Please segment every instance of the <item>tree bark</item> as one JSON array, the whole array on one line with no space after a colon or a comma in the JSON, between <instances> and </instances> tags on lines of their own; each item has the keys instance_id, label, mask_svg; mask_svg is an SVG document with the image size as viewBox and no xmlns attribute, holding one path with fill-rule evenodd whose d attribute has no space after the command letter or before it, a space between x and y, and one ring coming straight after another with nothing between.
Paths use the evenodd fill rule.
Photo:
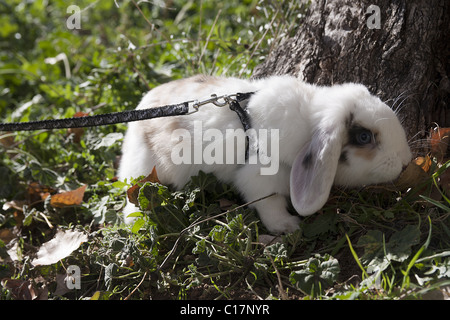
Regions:
<instances>
[{"instance_id":1,"label":"tree bark","mask_svg":"<svg viewBox=\"0 0 450 320\"><path fill-rule=\"evenodd\" d=\"M356 82L365 84L373 94L378 96L389 105L398 110L408 137L413 140L425 138L430 127L435 123L442 127L450 127L449 93L450 89L449 73L450 69L450 0L399 0L389 1L367 0L356 1L344 0L313 0L307 13L295 36L282 42L279 47L272 51L266 61L255 69L253 77L258 78L276 74L289 74L294 75L307 82L322 85L328 85L346 82ZM375 13L370 5L378 6L380 15L378 21Z\"/></svg>"}]
</instances>

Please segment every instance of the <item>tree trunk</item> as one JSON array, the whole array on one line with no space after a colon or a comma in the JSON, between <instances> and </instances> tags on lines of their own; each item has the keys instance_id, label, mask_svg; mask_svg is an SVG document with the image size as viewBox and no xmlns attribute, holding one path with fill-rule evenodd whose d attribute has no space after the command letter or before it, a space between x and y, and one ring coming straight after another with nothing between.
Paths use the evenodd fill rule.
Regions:
<instances>
[{"instance_id":1,"label":"tree trunk","mask_svg":"<svg viewBox=\"0 0 450 320\"><path fill-rule=\"evenodd\" d=\"M450 89L449 73L450 69L450 0L403 0L389 1L367 0L358 1L342 0L313 0L307 14L294 37L286 40L270 54L266 61L255 69L254 79L275 74L292 74L309 83L327 85L348 82L362 83L394 109L398 109L409 138L415 141L425 137L431 126L435 123L442 127L450 127L449 93Z\"/></svg>"}]
</instances>

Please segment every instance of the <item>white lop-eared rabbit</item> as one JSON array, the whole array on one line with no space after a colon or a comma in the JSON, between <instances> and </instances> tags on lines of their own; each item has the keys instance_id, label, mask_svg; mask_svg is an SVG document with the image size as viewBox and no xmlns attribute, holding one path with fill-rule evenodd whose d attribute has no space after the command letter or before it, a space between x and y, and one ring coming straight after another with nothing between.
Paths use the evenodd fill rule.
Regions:
<instances>
[{"instance_id":1,"label":"white lop-eared rabbit","mask_svg":"<svg viewBox=\"0 0 450 320\"><path fill-rule=\"evenodd\" d=\"M202 106L198 112L186 115L153 119L130 123L125 137L119 175L120 180L147 176L155 165L160 182L180 189L201 170L214 173L221 181L233 184L248 202L276 193L272 196L253 204L266 228L273 233L288 233L297 229L300 221L298 216L290 214L287 210L289 196L297 213L302 216L311 215L320 209L328 199L333 184L352 187L387 182L396 179L412 157L404 131L395 113L362 85L352 83L325 87L307 84L291 76L276 76L254 81L231 78L197 76L187 79L174 81L155 88L145 95L137 109L149 108L208 98L213 94L219 95L254 92L248 101L242 104L248 112L254 134L251 144L257 148L246 162L239 161L246 152L245 147L236 143L236 147L227 149L226 144L238 139L228 133L243 131L243 126L237 114L227 107L220 108L211 104ZM124 210L126 222L128 214L140 210L129 202ZM220 155L220 146L224 151L224 155L214 161L207 157ZM237 152L233 157L227 157L229 152ZM214 151L206 150L214 143ZM273 170L263 173L271 165ZM275 165L270 163L270 159L276 161Z\"/></svg>"}]
</instances>

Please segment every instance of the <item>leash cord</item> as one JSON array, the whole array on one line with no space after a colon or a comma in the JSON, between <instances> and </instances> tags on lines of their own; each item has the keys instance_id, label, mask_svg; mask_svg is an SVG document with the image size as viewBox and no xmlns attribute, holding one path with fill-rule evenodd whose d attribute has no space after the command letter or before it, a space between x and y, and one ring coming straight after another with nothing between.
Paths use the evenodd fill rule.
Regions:
<instances>
[{"instance_id":1,"label":"leash cord","mask_svg":"<svg viewBox=\"0 0 450 320\"><path fill-rule=\"evenodd\" d=\"M0 131L26 131L46 129L76 128L96 126L143 120L161 117L183 115L189 113L189 106L188 102L178 104L153 108L110 113L91 116L79 117L75 118L55 119L37 121L8 123L0 123Z\"/></svg>"},{"instance_id":2,"label":"leash cord","mask_svg":"<svg viewBox=\"0 0 450 320\"><path fill-rule=\"evenodd\" d=\"M240 93L230 95L218 96L214 94L209 99L202 101L197 100L184 102L179 104L169 105L158 107L145 109L131 110L89 116L59 119L54 119L25 122L0 123L0 131L27 131L47 129L78 128L106 125L144 120L155 118L163 117L184 115L194 113L198 111L200 106L207 104L212 103L216 106L221 107L228 105L230 109L237 113L245 131L251 127L249 115L245 109L240 106L240 102L249 99L254 92ZM194 111L190 112L189 103L193 103Z\"/></svg>"}]
</instances>

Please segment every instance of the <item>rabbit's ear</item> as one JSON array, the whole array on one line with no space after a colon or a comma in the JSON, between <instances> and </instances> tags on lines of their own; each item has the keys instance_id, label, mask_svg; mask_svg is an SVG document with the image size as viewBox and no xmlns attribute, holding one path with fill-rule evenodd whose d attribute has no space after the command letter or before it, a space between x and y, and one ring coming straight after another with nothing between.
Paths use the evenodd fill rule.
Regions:
<instances>
[{"instance_id":1,"label":"rabbit's ear","mask_svg":"<svg viewBox=\"0 0 450 320\"><path fill-rule=\"evenodd\" d=\"M321 208L327 200L335 178L342 147L342 131L339 125L334 128L316 130L313 134L311 141L304 146L295 159L291 170L290 179L290 194L292 203L298 214L305 216L313 214Z\"/></svg>"}]
</instances>

